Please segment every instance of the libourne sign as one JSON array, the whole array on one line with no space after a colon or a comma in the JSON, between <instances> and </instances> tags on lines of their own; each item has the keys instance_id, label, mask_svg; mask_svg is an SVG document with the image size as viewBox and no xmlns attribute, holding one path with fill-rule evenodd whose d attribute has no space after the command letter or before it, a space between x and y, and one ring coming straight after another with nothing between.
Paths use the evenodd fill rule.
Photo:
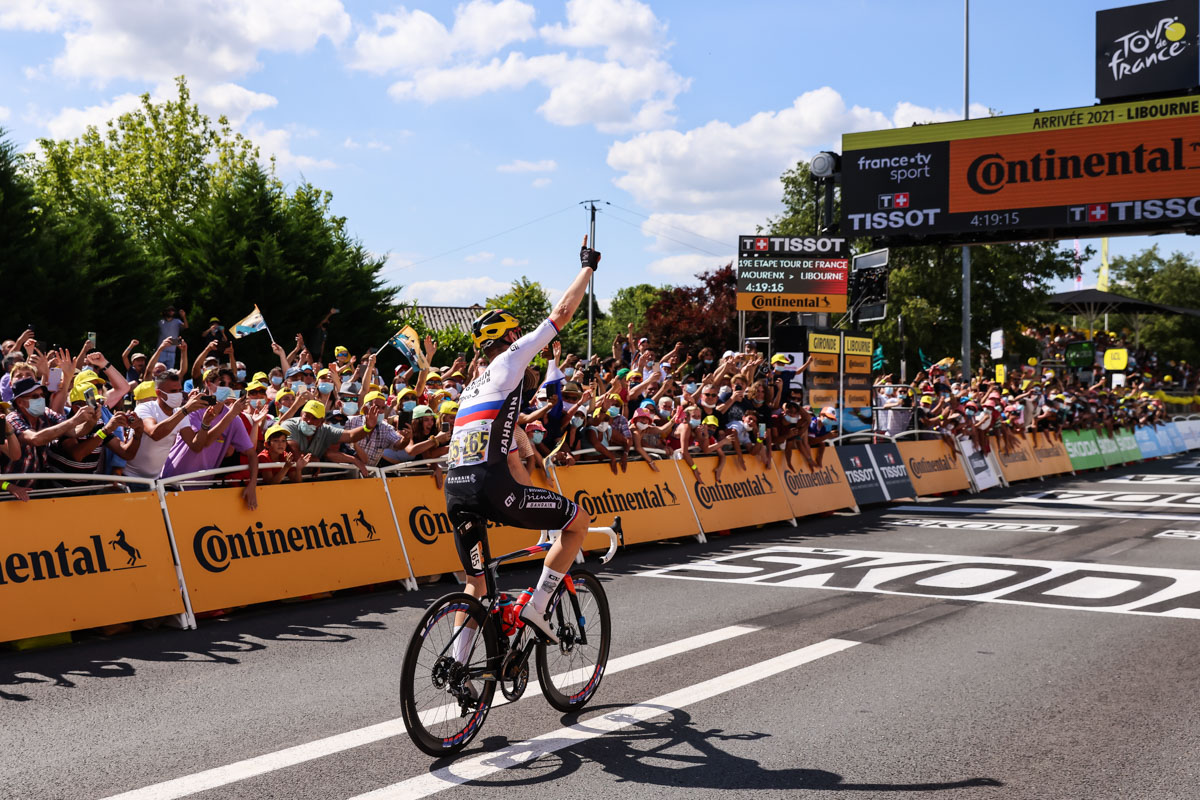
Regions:
<instances>
[{"instance_id":1,"label":"libourne sign","mask_svg":"<svg viewBox=\"0 0 1200 800\"><path fill-rule=\"evenodd\" d=\"M849 263L845 238L772 236L764 235L739 236L737 310L844 313L847 309Z\"/></svg>"},{"instance_id":2,"label":"libourne sign","mask_svg":"<svg viewBox=\"0 0 1200 800\"><path fill-rule=\"evenodd\" d=\"M879 243L1003 241L1185 230L1200 227L1200 96L1175 97L843 135L841 234L849 237L872 236Z\"/></svg>"}]
</instances>

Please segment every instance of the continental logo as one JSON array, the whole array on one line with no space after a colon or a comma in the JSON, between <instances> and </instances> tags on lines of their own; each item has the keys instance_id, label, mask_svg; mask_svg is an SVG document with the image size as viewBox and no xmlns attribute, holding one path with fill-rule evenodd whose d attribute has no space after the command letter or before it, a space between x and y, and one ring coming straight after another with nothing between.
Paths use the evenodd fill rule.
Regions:
<instances>
[{"instance_id":1,"label":"continental logo","mask_svg":"<svg viewBox=\"0 0 1200 800\"><path fill-rule=\"evenodd\" d=\"M1006 453L998 449L997 454L1001 462L1006 465L1026 462L1030 459L1023 448L1015 448Z\"/></svg>"},{"instance_id":2,"label":"continental logo","mask_svg":"<svg viewBox=\"0 0 1200 800\"><path fill-rule=\"evenodd\" d=\"M841 476L833 466L827 466L808 473L798 473L785 467L783 475L785 486L792 495L798 497L803 490L838 484L842 482Z\"/></svg>"},{"instance_id":3,"label":"continental logo","mask_svg":"<svg viewBox=\"0 0 1200 800\"><path fill-rule=\"evenodd\" d=\"M199 528L193 536L193 553L200 566L208 572L222 573L235 561L276 556L302 552L337 548L380 540L375 538L375 529L360 512L354 522L345 512L331 522L322 517L317 524L268 529L259 521L239 532L226 533L215 524ZM368 536L364 539L356 539L353 524L361 525Z\"/></svg>"},{"instance_id":4,"label":"continental logo","mask_svg":"<svg viewBox=\"0 0 1200 800\"><path fill-rule=\"evenodd\" d=\"M697 499L705 509L711 509L719 503L774 494L776 490L764 473L756 476L736 481L729 481L710 485L696 481L693 486L693 491Z\"/></svg>"},{"instance_id":5,"label":"continental logo","mask_svg":"<svg viewBox=\"0 0 1200 800\"><path fill-rule=\"evenodd\" d=\"M591 494L585 489L578 490L573 497L574 502L582 507L592 517L602 514L619 513L670 507L679 505L678 497L671 488L669 482L664 482L639 491L623 492L606 489L600 494Z\"/></svg>"},{"instance_id":6,"label":"continental logo","mask_svg":"<svg viewBox=\"0 0 1200 800\"><path fill-rule=\"evenodd\" d=\"M440 536L454 533L454 527L445 512L433 512L427 506L421 505L413 508L408 515L409 530L417 540L426 545L433 545ZM489 520L486 524L488 528L500 527L498 523Z\"/></svg>"},{"instance_id":7,"label":"continental logo","mask_svg":"<svg viewBox=\"0 0 1200 800\"><path fill-rule=\"evenodd\" d=\"M924 458L908 458L908 465L909 471L914 477L919 478L925 475L942 472L949 472L954 470L954 466L947 455L941 457L932 459Z\"/></svg>"},{"instance_id":8,"label":"continental logo","mask_svg":"<svg viewBox=\"0 0 1200 800\"><path fill-rule=\"evenodd\" d=\"M1032 448L1035 456L1038 460L1047 460L1064 457L1067 454L1061 444L1050 444Z\"/></svg>"},{"instance_id":9,"label":"continental logo","mask_svg":"<svg viewBox=\"0 0 1200 800\"><path fill-rule=\"evenodd\" d=\"M0 585L63 579L100 574L145 567L139 550L126 540L124 531L120 530L106 543L114 550L119 549L123 551L124 566L110 566L107 557L104 538L100 535L90 535L83 543L71 545L62 539L54 546L43 549L19 552L0 549Z\"/></svg>"},{"instance_id":10,"label":"continental logo","mask_svg":"<svg viewBox=\"0 0 1200 800\"><path fill-rule=\"evenodd\" d=\"M1184 141L1182 137L1172 137L1169 147L1147 147L1143 142L1129 149L1071 154L1061 154L1053 147L1031 157L1008 160L999 152L981 154L972 161L967 169L966 182L971 191L980 195L991 195L999 192L1009 185L1047 182L1063 180L1082 180L1138 174L1184 171L1189 168L1184 161Z\"/></svg>"}]
</instances>

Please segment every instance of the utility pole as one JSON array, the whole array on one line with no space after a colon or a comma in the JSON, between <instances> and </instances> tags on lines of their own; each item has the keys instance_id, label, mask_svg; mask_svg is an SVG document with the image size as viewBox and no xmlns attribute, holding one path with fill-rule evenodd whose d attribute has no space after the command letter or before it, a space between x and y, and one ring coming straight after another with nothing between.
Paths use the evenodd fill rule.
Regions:
<instances>
[{"instance_id":1,"label":"utility pole","mask_svg":"<svg viewBox=\"0 0 1200 800\"><path fill-rule=\"evenodd\" d=\"M969 380L971 365L971 262L969 245L962 245L962 356L963 381ZM964 120L969 120L969 0L964 0L964 71L963 76Z\"/></svg>"},{"instance_id":2,"label":"utility pole","mask_svg":"<svg viewBox=\"0 0 1200 800\"><path fill-rule=\"evenodd\" d=\"M594 269L592 275L589 279L588 298L587 352L587 359L590 360L593 354L593 311L595 303L594 294ZM590 221L588 247L595 250L596 199L581 201L581 205L587 202L590 213Z\"/></svg>"}]
</instances>

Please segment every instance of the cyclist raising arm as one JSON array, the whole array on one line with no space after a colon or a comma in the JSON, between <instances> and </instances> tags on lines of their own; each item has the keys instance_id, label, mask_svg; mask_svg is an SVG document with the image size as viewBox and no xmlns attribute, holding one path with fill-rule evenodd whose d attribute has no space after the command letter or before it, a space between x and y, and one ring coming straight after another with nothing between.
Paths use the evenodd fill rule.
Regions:
<instances>
[{"instance_id":1,"label":"cyclist raising arm","mask_svg":"<svg viewBox=\"0 0 1200 800\"><path fill-rule=\"evenodd\" d=\"M587 236L580 251L581 269L546 321L522 337L519 320L506 309L491 309L479 317L472 326L473 340L488 366L463 390L449 448L449 473L444 484L449 518L455 528L455 544L467 578L465 592L476 598L486 594L482 543L487 528L471 522L471 514L517 528L562 531L545 558L543 570L532 597L521 612L521 619L553 643L558 641L546 614L549 598L581 549L590 521L574 502L556 492L524 484L513 476L526 477L513 436L522 403L523 380L527 365L571 319L582 300L601 254L587 247ZM470 637L462 636L455 643L469 647Z\"/></svg>"}]
</instances>

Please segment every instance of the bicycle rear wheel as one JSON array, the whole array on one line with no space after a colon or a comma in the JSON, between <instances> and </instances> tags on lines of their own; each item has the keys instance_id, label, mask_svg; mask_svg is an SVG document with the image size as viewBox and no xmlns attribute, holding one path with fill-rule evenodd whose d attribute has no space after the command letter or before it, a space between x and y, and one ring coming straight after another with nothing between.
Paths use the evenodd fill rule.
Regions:
<instances>
[{"instance_id":1,"label":"bicycle rear wheel","mask_svg":"<svg viewBox=\"0 0 1200 800\"><path fill-rule=\"evenodd\" d=\"M495 681L471 677L496 664L497 644L493 623L483 605L476 599L464 593L455 593L439 598L424 614L411 638L403 661L400 692L402 716L407 730L414 744L425 753L437 757L457 752L467 745L480 730L490 708L496 685ZM467 625L457 635L473 635L466 663L455 661L456 616L466 614Z\"/></svg>"},{"instance_id":2,"label":"bicycle rear wheel","mask_svg":"<svg viewBox=\"0 0 1200 800\"><path fill-rule=\"evenodd\" d=\"M561 642L557 645L540 642L537 647L537 672L542 691L548 702L559 711L570 712L583 708L598 689L607 663L611 636L611 624L607 598L600 581L593 573L577 568L569 572L575 589L574 594L567 590L566 581L562 582L552 601L556 607L551 619Z\"/></svg>"}]
</instances>

